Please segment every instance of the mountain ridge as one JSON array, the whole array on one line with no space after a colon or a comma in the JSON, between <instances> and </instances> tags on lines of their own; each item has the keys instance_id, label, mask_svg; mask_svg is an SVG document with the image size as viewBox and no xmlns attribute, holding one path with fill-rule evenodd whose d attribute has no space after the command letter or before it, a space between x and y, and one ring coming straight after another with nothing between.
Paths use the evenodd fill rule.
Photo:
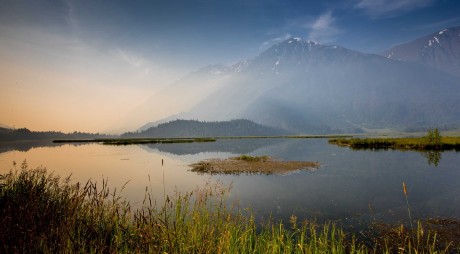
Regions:
<instances>
[{"instance_id":1,"label":"mountain ridge","mask_svg":"<svg viewBox=\"0 0 460 254\"><path fill-rule=\"evenodd\" d=\"M385 128L400 130L411 128L439 126L457 126L460 122L460 83L457 77L441 70L417 63L397 60L380 55L364 53L335 45L327 45L295 38L291 38L274 45L256 56L223 68L222 74L226 78L215 80L213 86L217 88L200 99L187 111L177 112L164 119L198 119L204 121L220 121L243 118L265 125L283 129L297 134L312 133L334 133L370 131Z\"/></svg>"},{"instance_id":2,"label":"mountain ridge","mask_svg":"<svg viewBox=\"0 0 460 254\"><path fill-rule=\"evenodd\" d=\"M380 54L388 58L405 61L418 63L424 65L440 70L444 71L460 78L460 26L450 27L416 39L412 41L401 44L384 51Z\"/></svg>"}]
</instances>

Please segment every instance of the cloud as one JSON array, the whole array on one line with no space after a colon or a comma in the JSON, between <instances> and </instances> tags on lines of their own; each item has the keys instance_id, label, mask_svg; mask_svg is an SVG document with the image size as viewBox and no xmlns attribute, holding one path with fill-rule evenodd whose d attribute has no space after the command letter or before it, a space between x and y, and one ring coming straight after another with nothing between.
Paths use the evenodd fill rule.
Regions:
<instances>
[{"instance_id":1,"label":"cloud","mask_svg":"<svg viewBox=\"0 0 460 254\"><path fill-rule=\"evenodd\" d=\"M278 37L272 38L263 42L260 46L259 48L260 50L264 50L271 46L272 45L277 43L288 39L292 37L293 36L289 33L287 33L283 35Z\"/></svg>"},{"instance_id":2,"label":"cloud","mask_svg":"<svg viewBox=\"0 0 460 254\"><path fill-rule=\"evenodd\" d=\"M357 4L353 8L362 10L369 16L373 18L385 18L400 15L398 14L416 9L425 7L431 4L435 0L359 0Z\"/></svg>"},{"instance_id":3,"label":"cloud","mask_svg":"<svg viewBox=\"0 0 460 254\"><path fill-rule=\"evenodd\" d=\"M144 57L137 54L131 51L117 47L115 47L110 51L113 59L122 64L120 65L116 65L120 68L130 77L135 78L142 81L142 82L147 81L146 85L150 86L154 83L159 87L170 84L177 79L178 76L184 75L185 70L173 68L168 67L161 64L161 60L153 61L151 57Z\"/></svg>"},{"instance_id":4,"label":"cloud","mask_svg":"<svg viewBox=\"0 0 460 254\"><path fill-rule=\"evenodd\" d=\"M451 18L442 20L436 22L428 23L417 25L413 27L405 28L402 29L403 31L408 30L435 30L440 29L447 28L450 26L456 26L459 21L460 21L460 17L453 17L455 18Z\"/></svg>"},{"instance_id":5,"label":"cloud","mask_svg":"<svg viewBox=\"0 0 460 254\"><path fill-rule=\"evenodd\" d=\"M335 24L336 19L333 15L332 11L327 11L321 15L312 22L309 23L305 26L309 29L308 40L314 40L322 42L328 42L332 41L337 34L341 32Z\"/></svg>"},{"instance_id":6,"label":"cloud","mask_svg":"<svg viewBox=\"0 0 460 254\"><path fill-rule=\"evenodd\" d=\"M72 0L66 0L67 9L66 18L65 18L67 22L74 32L78 27L78 23L76 18L74 2L73 4Z\"/></svg>"},{"instance_id":7,"label":"cloud","mask_svg":"<svg viewBox=\"0 0 460 254\"><path fill-rule=\"evenodd\" d=\"M119 48L116 48L115 50L120 59L121 59L127 64L132 67L142 67L144 63L144 59L140 57L138 57Z\"/></svg>"}]
</instances>

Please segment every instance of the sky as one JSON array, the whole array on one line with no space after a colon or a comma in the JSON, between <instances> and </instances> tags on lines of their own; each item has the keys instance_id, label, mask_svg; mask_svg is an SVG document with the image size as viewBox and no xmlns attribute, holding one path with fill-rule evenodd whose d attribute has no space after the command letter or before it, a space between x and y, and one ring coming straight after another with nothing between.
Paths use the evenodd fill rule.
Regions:
<instances>
[{"instance_id":1,"label":"sky","mask_svg":"<svg viewBox=\"0 0 460 254\"><path fill-rule=\"evenodd\" d=\"M121 126L123 121L144 102L185 75L209 64L221 63L228 65L256 56L273 45L291 37L300 37L306 40L314 40L324 44L333 44L368 53L379 53L391 47L446 28L460 25L460 0L327 0L319 1L295 0L109 0L1 0L0 5L0 126L4 126L42 131L46 130L98 132L117 132L136 129L141 122ZM159 119L145 119L146 123Z\"/></svg>"}]
</instances>

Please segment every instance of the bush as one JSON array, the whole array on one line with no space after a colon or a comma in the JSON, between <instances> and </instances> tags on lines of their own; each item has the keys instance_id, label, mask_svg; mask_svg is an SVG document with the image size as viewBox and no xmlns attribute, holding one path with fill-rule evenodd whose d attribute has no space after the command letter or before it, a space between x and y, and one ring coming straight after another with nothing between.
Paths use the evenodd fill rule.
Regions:
<instances>
[{"instance_id":1,"label":"bush","mask_svg":"<svg viewBox=\"0 0 460 254\"><path fill-rule=\"evenodd\" d=\"M430 145L436 146L440 146L441 144L441 136L439 131L438 128L434 128L429 130L426 137L427 141Z\"/></svg>"}]
</instances>

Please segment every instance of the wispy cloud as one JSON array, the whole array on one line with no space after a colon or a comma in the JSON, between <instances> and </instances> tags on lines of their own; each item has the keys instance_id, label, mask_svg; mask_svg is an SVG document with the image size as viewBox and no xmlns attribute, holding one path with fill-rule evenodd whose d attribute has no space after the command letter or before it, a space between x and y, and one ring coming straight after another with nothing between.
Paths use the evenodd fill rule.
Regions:
<instances>
[{"instance_id":1,"label":"wispy cloud","mask_svg":"<svg viewBox=\"0 0 460 254\"><path fill-rule=\"evenodd\" d=\"M341 32L336 25L336 19L333 15L333 11L327 11L318 17L312 22L309 23L305 26L309 29L308 40L314 40L322 42L329 42L333 40L337 34Z\"/></svg>"},{"instance_id":2,"label":"wispy cloud","mask_svg":"<svg viewBox=\"0 0 460 254\"><path fill-rule=\"evenodd\" d=\"M271 46L272 45L277 43L288 39L292 37L293 36L289 33L284 34L284 35L273 38L271 38L265 41L261 44L259 48L260 50L264 50Z\"/></svg>"},{"instance_id":3,"label":"wispy cloud","mask_svg":"<svg viewBox=\"0 0 460 254\"><path fill-rule=\"evenodd\" d=\"M435 0L359 0L354 6L355 9L363 10L366 14L372 18L384 18L396 16L408 11L416 9L425 7L431 4Z\"/></svg>"},{"instance_id":4,"label":"wispy cloud","mask_svg":"<svg viewBox=\"0 0 460 254\"><path fill-rule=\"evenodd\" d=\"M142 76L146 76L150 74L152 68L148 61L145 60L145 59L125 50L123 50L119 48L115 48L115 55L132 69L137 70L138 73Z\"/></svg>"},{"instance_id":5,"label":"wispy cloud","mask_svg":"<svg viewBox=\"0 0 460 254\"><path fill-rule=\"evenodd\" d=\"M140 67L143 65L144 61L144 59L140 57L138 57L133 54L119 48L116 48L115 50L118 56L126 63L132 67Z\"/></svg>"},{"instance_id":6,"label":"wispy cloud","mask_svg":"<svg viewBox=\"0 0 460 254\"><path fill-rule=\"evenodd\" d=\"M75 13L75 7L73 2L71 1L73 0L65 0L67 7L67 11L66 20L69 25L72 29L74 31L78 28L78 24Z\"/></svg>"},{"instance_id":7,"label":"wispy cloud","mask_svg":"<svg viewBox=\"0 0 460 254\"><path fill-rule=\"evenodd\" d=\"M443 28L447 28L450 26L455 26L460 21L460 17L454 17L456 18L451 18L442 20L435 22L422 24L411 27L401 29L404 31L407 30L434 30Z\"/></svg>"}]
</instances>

